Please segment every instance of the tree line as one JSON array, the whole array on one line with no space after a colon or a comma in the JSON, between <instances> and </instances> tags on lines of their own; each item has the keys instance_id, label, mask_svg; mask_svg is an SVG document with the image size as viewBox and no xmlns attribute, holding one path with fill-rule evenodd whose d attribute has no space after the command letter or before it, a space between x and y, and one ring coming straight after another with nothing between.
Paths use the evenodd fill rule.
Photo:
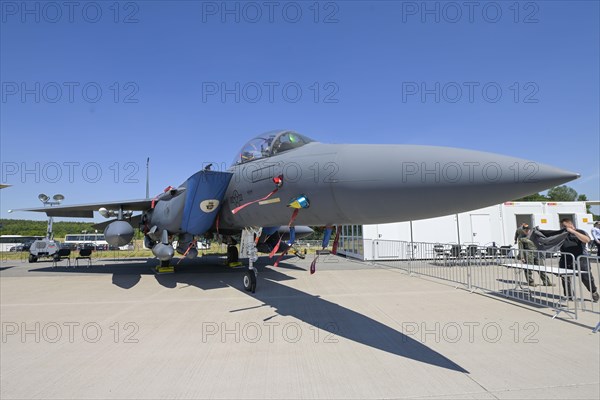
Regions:
<instances>
[{"instance_id":1,"label":"tree line","mask_svg":"<svg viewBox=\"0 0 600 400\"><path fill-rule=\"evenodd\" d=\"M587 201L588 199L585 194L578 194L576 190L566 185L563 185L552 188L548 190L546 195L541 194L537 193L530 195L514 200L515 201L530 201L534 202L536 201L543 202L554 201L558 202L567 201ZM592 206L586 205L586 211L591 214L590 207ZM594 220L599 220L598 216L594 215Z\"/></svg>"},{"instance_id":2,"label":"tree line","mask_svg":"<svg viewBox=\"0 0 600 400\"><path fill-rule=\"evenodd\" d=\"M0 222L0 235L44 236L45 236L47 231L47 221L41 221L14 219L2 219ZM91 233L96 231L92 228L93 222L53 222L53 232L55 237L61 238L68 234L80 233L84 231Z\"/></svg>"},{"instance_id":3,"label":"tree line","mask_svg":"<svg viewBox=\"0 0 600 400\"><path fill-rule=\"evenodd\" d=\"M520 198L514 201L538 201L542 202L553 201L588 201L586 194L578 194L576 190L572 188L564 185L549 189L546 195L541 194L537 193Z\"/></svg>"}]
</instances>

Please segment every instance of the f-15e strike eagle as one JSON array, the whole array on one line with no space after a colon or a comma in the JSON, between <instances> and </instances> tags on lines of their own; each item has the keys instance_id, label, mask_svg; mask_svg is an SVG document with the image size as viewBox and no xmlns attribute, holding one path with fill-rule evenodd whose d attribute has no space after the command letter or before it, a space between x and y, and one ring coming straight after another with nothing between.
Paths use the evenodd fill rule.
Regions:
<instances>
[{"instance_id":1,"label":"f-15e strike eagle","mask_svg":"<svg viewBox=\"0 0 600 400\"><path fill-rule=\"evenodd\" d=\"M225 172L206 169L196 172L178 187L170 187L154 198L14 210L45 212L48 216L65 217L92 217L95 211L112 220L102 223L106 241L113 246L123 246L133 239L135 225L143 232L146 245L161 262L161 266L168 266L176 251L186 257L196 257L195 238L217 233L226 239L244 232L256 240L249 240L251 259L256 253L256 247L278 238L269 248L271 255L287 247L280 235L272 236L282 226L289 226L290 242L294 240L295 226L328 226L351 224L374 224L415 220L452 214L484 207L527 195L576 179L578 174L518 158L457 148L410 145L338 144L320 143L300 134L288 130L267 132L248 141L237 155L231 168ZM256 271L251 261L243 282L245 289L254 291L256 284ZM171 244L175 239L178 244L175 250Z\"/></svg>"}]
</instances>

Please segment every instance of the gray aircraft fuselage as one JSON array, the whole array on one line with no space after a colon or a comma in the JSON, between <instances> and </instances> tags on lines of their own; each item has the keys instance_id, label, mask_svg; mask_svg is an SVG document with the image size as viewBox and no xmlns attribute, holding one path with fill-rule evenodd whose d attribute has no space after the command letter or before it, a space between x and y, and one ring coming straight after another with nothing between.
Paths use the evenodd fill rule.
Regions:
<instances>
[{"instance_id":1,"label":"gray aircraft fuselage","mask_svg":"<svg viewBox=\"0 0 600 400\"><path fill-rule=\"evenodd\" d=\"M297 196L304 195L310 200L310 207L300 210L295 223L301 225L377 224L429 218L471 210L511 200L555 186L577 178L577 174L523 159L483 152L454 148L415 145L329 144L311 142L300 147L269 157L234 165L230 170L233 175L226 192L220 218L220 226L225 229L240 229L250 226L274 226L287 224L293 211L286 205ZM283 175L283 186L264 204L255 203L233 214L233 208L265 196L275 188L272 177Z\"/></svg>"}]
</instances>

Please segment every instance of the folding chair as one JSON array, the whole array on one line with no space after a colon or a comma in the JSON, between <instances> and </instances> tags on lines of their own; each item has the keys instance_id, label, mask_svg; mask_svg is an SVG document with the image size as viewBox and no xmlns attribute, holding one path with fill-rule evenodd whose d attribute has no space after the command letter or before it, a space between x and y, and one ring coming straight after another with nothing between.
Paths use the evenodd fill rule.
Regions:
<instances>
[{"instance_id":1,"label":"folding chair","mask_svg":"<svg viewBox=\"0 0 600 400\"><path fill-rule=\"evenodd\" d=\"M79 256L76 257L76 266L78 266L78 261L81 260L87 260L88 262L88 267L91 266L91 259L92 249L88 248L83 248L85 249L81 249L79 253Z\"/></svg>"},{"instance_id":2,"label":"folding chair","mask_svg":"<svg viewBox=\"0 0 600 400\"><path fill-rule=\"evenodd\" d=\"M71 250L67 248L61 248L55 255L53 258L53 267L57 267L57 263L63 260L63 259L67 261L69 268L71 265L71 260L70 256Z\"/></svg>"}]
</instances>

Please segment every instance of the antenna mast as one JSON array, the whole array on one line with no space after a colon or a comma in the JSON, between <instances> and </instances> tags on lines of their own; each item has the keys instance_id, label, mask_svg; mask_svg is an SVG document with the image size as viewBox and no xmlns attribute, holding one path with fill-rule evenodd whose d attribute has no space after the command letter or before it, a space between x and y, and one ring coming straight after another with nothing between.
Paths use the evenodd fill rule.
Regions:
<instances>
[{"instance_id":1,"label":"antenna mast","mask_svg":"<svg viewBox=\"0 0 600 400\"><path fill-rule=\"evenodd\" d=\"M150 198L149 193L149 157L147 158L146 167L146 199L148 199Z\"/></svg>"}]
</instances>

